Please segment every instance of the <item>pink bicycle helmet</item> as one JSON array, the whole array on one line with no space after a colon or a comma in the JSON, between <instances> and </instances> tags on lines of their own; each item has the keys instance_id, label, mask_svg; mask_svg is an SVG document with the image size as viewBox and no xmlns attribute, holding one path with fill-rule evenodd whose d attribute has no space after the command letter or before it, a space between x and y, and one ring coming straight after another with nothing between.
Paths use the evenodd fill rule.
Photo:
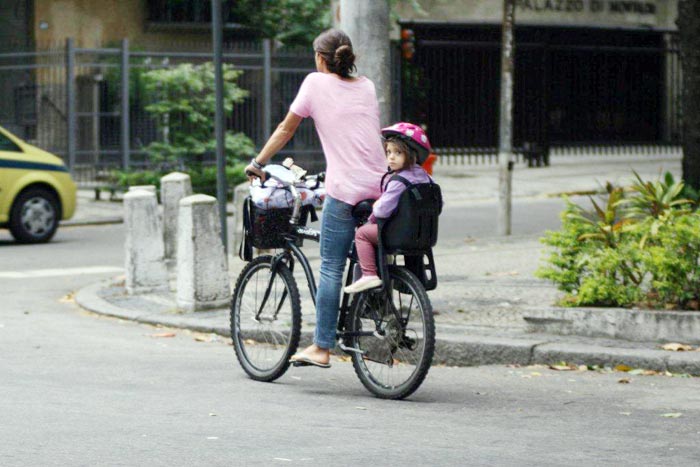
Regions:
<instances>
[{"instance_id":1,"label":"pink bicycle helmet","mask_svg":"<svg viewBox=\"0 0 700 467\"><path fill-rule=\"evenodd\" d=\"M416 152L416 159L418 164L422 165L428 157L432 149L426 134L420 126L410 123L404 122L400 122L392 125L381 130L382 136L386 139L397 137L404 141L412 150Z\"/></svg>"}]
</instances>

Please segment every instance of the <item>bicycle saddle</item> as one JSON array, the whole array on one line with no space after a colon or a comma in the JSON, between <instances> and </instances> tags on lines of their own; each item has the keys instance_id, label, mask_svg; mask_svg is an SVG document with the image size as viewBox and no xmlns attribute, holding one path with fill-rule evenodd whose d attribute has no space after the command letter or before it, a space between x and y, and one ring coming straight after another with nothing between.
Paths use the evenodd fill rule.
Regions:
<instances>
[{"instance_id":1,"label":"bicycle saddle","mask_svg":"<svg viewBox=\"0 0 700 467\"><path fill-rule=\"evenodd\" d=\"M351 213L354 219L361 223L365 223L372 212L372 207L375 200L373 199L365 199L356 204L352 209Z\"/></svg>"}]
</instances>

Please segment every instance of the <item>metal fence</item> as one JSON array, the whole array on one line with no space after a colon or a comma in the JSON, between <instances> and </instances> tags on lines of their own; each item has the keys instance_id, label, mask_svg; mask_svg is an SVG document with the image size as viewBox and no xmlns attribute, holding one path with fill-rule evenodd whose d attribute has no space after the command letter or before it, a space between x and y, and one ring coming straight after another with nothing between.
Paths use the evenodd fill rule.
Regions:
<instances>
[{"instance_id":1,"label":"metal fence","mask_svg":"<svg viewBox=\"0 0 700 467\"><path fill-rule=\"evenodd\" d=\"M622 31L601 29L536 27L521 26L516 30L513 135L517 159L546 162L549 154L598 154L674 152L681 142L681 72L677 35L671 32L649 31ZM489 163L497 159L500 34L498 25L476 25L465 27L406 23L402 26L414 31L416 39L415 56L404 64L404 116L427 125L429 135L444 163Z\"/></svg>"},{"instance_id":2,"label":"metal fence","mask_svg":"<svg viewBox=\"0 0 700 467\"><path fill-rule=\"evenodd\" d=\"M681 70L675 33L586 32L577 43L569 30L526 28L517 35L514 119L515 158L537 166L548 162L549 153L558 155L677 154L681 138ZM143 148L164 138L164 128L144 108L158 96L146 95L138 79L144 70L172 67L180 63L199 63L212 60L210 44L173 44L174 51L145 51L124 41L109 47L85 48L69 40L64 43L38 46L34 50L0 53L0 124L27 140L64 158L70 165L77 181L84 186L102 183L115 169L144 169L154 165ZM392 48L392 119L407 119L427 126L430 138L444 164L494 163L497 159L497 117L499 50L499 31L496 26L434 30L415 24L417 40L414 59L401 61L399 48ZM250 93L226 118L227 131L246 133L260 149L276 123L282 120L305 75L315 69L310 50L278 50L268 41L227 44L223 60L243 72L237 84ZM321 170L325 165L313 122L307 118L279 157L290 155L312 171Z\"/></svg>"},{"instance_id":3,"label":"metal fence","mask_svg":"<svg viewBox=\"0 0 700 467\"><path fill-rule=\"evenodd\" d=\"M76 180L82 185L100 184L115 169L144 169L154 165L143 149L152 142L164 140L163 127L144 108L158 96L147 96L139 82L140 73L150 69L173 67L180 63L200 63L212 60L211 47L191 45L188 51L146 51L131 47L126 39L115 47L82 48L69 39L63 44L44 47L37 51L0 53L0 96L5 104L0 107L0 124L24 139L64 158L69 165ZM226 119L226 131L246 133L260 147L272 131L272 124L283 118L305 75L315 70L312 54L307 51L276 51L268 40L254 43L235 43L224 50L224 61L243 71L236 84L250 93L243 103L235 105L233 111ZM311 170L317 170L324 166L321 149L311 119L302 123L295 137L278 157L292 156ZM213 162L213 155L203 162Z\"/></svg>"}]
</instances>

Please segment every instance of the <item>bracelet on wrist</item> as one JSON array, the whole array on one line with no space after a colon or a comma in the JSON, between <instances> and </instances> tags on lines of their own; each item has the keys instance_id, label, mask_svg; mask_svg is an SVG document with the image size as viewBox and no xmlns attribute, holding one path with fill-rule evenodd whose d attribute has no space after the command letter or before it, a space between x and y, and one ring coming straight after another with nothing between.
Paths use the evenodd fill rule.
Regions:
<instances>
[{"instance_id":1,"label":"bracelet on wrist","mask_svg":"<svg viewBox=\"0 0 700 467\"><path fill-rule=\"evenodd\" d=\"M265 166L265 164L260 164L262 163L257 162L255 158L254 157L251 161L251 165L255 168L262 171Z\"/></svg>"}]
</instances>

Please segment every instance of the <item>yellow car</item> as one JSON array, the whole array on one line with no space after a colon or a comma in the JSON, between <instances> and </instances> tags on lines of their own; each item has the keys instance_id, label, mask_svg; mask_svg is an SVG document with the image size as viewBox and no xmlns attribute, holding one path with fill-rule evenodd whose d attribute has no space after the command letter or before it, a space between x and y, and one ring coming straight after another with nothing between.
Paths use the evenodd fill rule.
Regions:
<instances>
[{"instance_id":1,"label":"yellow car","mask_svg":"<svg viewBox=\"0 0 700 467\"><path fill-rule=\"evenodd\" d=\"M0 126L0 227L9 228L16 241L22 243L37 243L49 241L55 233L60 220L72 218L76 204L76 186L61 158L26 143Z\"/></svg>"}]
</instances>

